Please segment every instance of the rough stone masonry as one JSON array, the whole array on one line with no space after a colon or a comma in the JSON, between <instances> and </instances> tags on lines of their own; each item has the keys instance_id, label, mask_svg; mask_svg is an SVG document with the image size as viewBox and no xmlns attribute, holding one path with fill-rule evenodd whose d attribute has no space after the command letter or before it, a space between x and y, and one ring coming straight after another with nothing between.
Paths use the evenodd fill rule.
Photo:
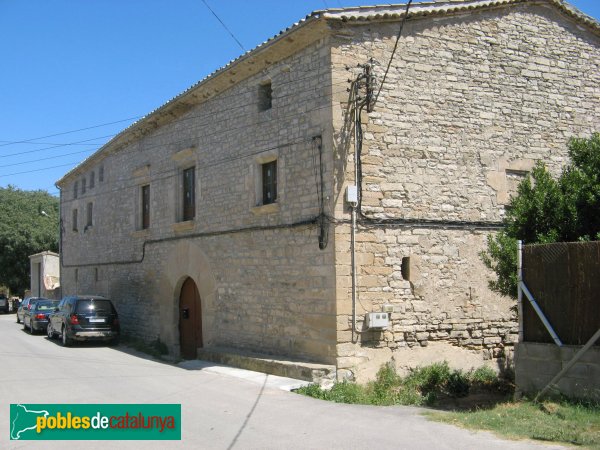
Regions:
<instances>
[{"instance_id":1,"label":"rough stone masonry","mask_svg":"<svg viewBox=\"0 0 600 450\"><path fill-rule=\"evenodd\" d=\"M371 379L381 364L392 360L400 370L444 359L464 369L485 363L503 368L518 334L513 302L488 291L489 276L479 257L488 235L498 228L512 193L536 161L542 161L557 175L566 162L568 138L600 130L600 26L559 1L504 0L417 4L410 13L375 108L360 113L362 134L361 179L357 181L354 169L354 126L348 84L369 63L377 84L384 78L405 6L349 8L316 13L206 78L123 132L60 181L62 222L62 285L65 293L100 293L115 299L125 330L149 341L161 340L175 356L180 352L179 309L181 286L190 276L200 292L202 346L225 347L337 365L339 378ZM356 235L357 285L357 334L352 340L350 209L344 198L346 187L360 182L362 201ZM195 168L195 218L182 221L182 172ZM261 200L262 166L277 161L277 202L265 205ZM391 325L385 331L368 331L364 325L364 313L391 309ZM150 227L141 228L142 186L150 186ZM323 223L328 234L322 250Z\"/></svg>"}]
</instances>

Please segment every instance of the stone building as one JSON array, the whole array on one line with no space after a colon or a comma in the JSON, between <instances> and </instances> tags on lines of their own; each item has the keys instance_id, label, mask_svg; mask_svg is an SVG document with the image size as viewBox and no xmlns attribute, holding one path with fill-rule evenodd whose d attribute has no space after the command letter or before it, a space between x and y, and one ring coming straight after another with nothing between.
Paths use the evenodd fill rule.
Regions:
<instances>
[{"instance_id":1,"label":"stone building","mask_svg":"<svg viewBox=\"0 0 600 450\"><path fill-rule=\"evenodd\" d=\"M489 234L498 229L511 194L536 161L544 161L555 174L565 165L568 138L600 130L600 24L560 0L479 0L413 4L406 15L405 5L333 9L316 12L212 74L128 128L60 180L62 225L61 282L64 293L99 293L115 300L124 330L150 341L161 340L173 354L194 357L199 349L248 351L334 365L339 377L370 378L382 363L393 360L399 368L445 359L458 365L502 364L518 334L511 301L487 290L488 273L478 256ZM387 328L368 328L367 313L386 313ZM395 53L396 36L403 26Z\"/></svg>"},{"instance_id":2,"label":"stone building","mask_svg":"<svg viewBox=\"0 0 600 450\"><path fill-rule=\"evenodd\" d=\"M59 299L61 295L60 284L60 278L59 255L50 251L46 251L29 256L30 262L30 287L29 294L32 296L49 298L50 299Z\"/></svg>"}]
</instances>

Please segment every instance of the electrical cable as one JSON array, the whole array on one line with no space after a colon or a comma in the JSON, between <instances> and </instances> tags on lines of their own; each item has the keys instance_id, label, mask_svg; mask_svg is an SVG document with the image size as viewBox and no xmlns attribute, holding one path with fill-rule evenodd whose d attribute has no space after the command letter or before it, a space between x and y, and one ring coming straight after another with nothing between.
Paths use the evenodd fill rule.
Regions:
<instances>
[{"instance_id":1,"label":"electrical cable","mask_svg":"<svg viewBox=\"0 0 600 450\"><path fill-rule=\"evenodd\" d=\"M74 145L100 139L104 139L109 137L113 137L121 133L117 133L74 142L66 144L60 144L50 147L41 149L37 149L13 153L6 155L0 155L0 158L15 156L43 151L68 145ZM215 116L206 117L206 113L194 115L179 119L179 123L202 117L208 118L204 124L212 124L215 120ZM219 110L219 114L225 114L240 109L255 105L255 102L250 102L242 105L238 105L234 107ZM311 90L314 91L345 84L345 82L340 82L322 86L317 85ZM181 132L180 131L171 131L163 133L156 133L152 135L153 138L173 134L178 134ZM319 75L312 75L312 76L286 82L287 83L297 83L311 78L315 78ZM288 98L297 94L293 92L283 96L276 97L278 101ZM327 96L327 98L344 91L341 89L339 90L332 90L331 94ZM248 89L245 93L250 93L252 89ZM253 125L248 125L249 127Z\"/></svg>"},{"instance_id":2,"label":"electrical cable","mask_svg":"<svg viewBox=\"0 0 600 450\"><path fill-rule=\"evenodd\" d=\"M272 120L282 120L321 110L330 108L331 104L325 104L319 107L309 110L301 111L297 111L286 116L273 117ZM45 168L0 175L0 178L5 177L24 174L32 172L38 172L71 165L81 164L83 162L74 162L74 163L48 167ZM199 130L206 124L207 126L215 122L214 116L210 116L205 123L185 128L182 130L191 130L195 129ZM181 134L182 128L179 128L168 132L149 135L149 138L156 139L154 138L175 134ZM250 124L235 128L229 128L228 131L232 131L243 130L247 128L254 127L254 124ZM221 134L223 133L219 130L212 133L202 133L202 138L206 139L208 137ZM143 151L158 147L165 147L164 143L148 146L143 146ZM191 140L187 138L177 141L169 142L169 145L188 142ZM203 115L189 117L181 120L189 120L193 118L203 117L207 114L201 114ZM306 102L312 101L314 99L312 98L306 100ZM342 90L336 92L332 92L332 96ZM315 90L322 88L316 86ZM34 151L30 151L28 152L21 152L24 153L30 153ZM60 155L55 157L57 158L61 157ZM39 151L42 149L38 149L35 151Z\"/></svg>"},{"instance_id":3,"label":"electrical cable","mask_svg":"<svg viewBox=\"0 0 600 450\"><path fill-rule=\"evenodd\" d=\"M246 50L239 40L236 37L233 33L212 9L205 0L201 0L205 5L215 17L221 24L224 28L231 36L245 53L247 51Z\"/></svg>"},{"instance_id":4,"label":"electrical cable","mask_svg":"<svg viewBox=\"0 0 600 450\"><path fill-rule=\"evenodd\" d=\"M409 0L406 6L405 12L399 28L394 47L385 72L372 106L373 107L375 106L378 100L379 96L384 84L392 62L394 58L398 45L404 25L408 17L409 10L412 0Z\"/></svg>"},{"instance_id":5,"label":"electrical cable","mask_svg":"<svg viewBox=\"0 0 600 450\"><path fill-rule=\"evenodd\" d=\"M31 143L34 141L51 137L59 136L97 128L124 122L141 118L142 116L136 116L129 118L107 123L96 125L69 131L57 133L52 134L30 139L15 141L1 141L5 143L0 144L0 147L16 144Z\"/></svg>"}]
</instances>

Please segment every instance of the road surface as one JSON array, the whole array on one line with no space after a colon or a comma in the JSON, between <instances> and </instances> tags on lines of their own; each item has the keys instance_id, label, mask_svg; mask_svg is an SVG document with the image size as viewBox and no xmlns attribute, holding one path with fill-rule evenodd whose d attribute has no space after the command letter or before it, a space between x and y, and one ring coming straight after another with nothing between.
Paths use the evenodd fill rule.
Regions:
<instances>
[{"instance_id":1,"label":"road surface","mask_svg":"<svg viewBox=\"0 0 600 450\"><path fill-rule=\"evenodd\" d=\"M14 403L181 403L182 419L182 440L163 442L91 441L77 444L87 449L125 448L172 449L414 449L539 449L562 448L528 441L506 441L485 432L475 432L428 421L417 407L378 407L336 404L305 397L283 390L294 384L293 380L225 367L198 361L189 361L174 365L153 360L122 346L114 348L87 344L65 348L41 335L28 335L15 321L15 314L0 316L0 448L29 449L49 449L71 447L75 443L66 441L9 441L9 404Z\"/></svg>"}]
</instances>

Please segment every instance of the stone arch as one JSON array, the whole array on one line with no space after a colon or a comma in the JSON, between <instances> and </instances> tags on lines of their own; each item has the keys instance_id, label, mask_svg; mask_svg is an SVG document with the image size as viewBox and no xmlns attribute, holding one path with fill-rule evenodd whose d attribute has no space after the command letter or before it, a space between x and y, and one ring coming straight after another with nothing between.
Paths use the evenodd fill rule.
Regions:
<instances>
[{"instance_id":1,"label":"stone arch","mask_svg":"<svg viewBox=\"0 0 600 450\"><path fill-rule=\"evenodd\" d=\"M162 244L169 246L162 259L160 266L161 281L159 285L160 322L159 337L167 346L172 354L179 355L180 351L179 344L179 301L182 286L188 277L194 281L200 294L202 313L202 325L204 346L211 346L214 331L213 327L216 295L216 284L209 258L198 245L188 240L183 239L173 244Z\"/></svg>"}]
</instances>

